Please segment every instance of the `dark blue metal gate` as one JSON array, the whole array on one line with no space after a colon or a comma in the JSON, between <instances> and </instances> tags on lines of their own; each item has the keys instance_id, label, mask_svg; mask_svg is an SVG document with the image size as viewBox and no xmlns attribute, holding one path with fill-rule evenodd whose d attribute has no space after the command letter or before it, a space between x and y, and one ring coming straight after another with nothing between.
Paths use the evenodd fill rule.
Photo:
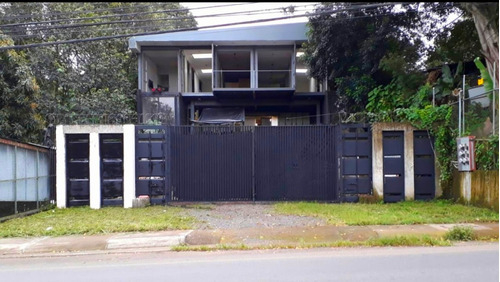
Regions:
<instances>
[{"instance_id":1,"label":"dark blue metal gate","mask_svg":"<svg viewBox=\"0 0 500 282\"><path fill-rule=\"evenodd\" d=\"M149 195L153 203L161 203L167 201L259 201L296 200L341 201L343 194L355 195L362 193L371 193L371 132L367 125L345 125L341 131L337 126L280 126L258 127L236 126L136 126L136 196ZM339 141L337 135L341 136L341 147L337 145Z\"/></svg>"},{"instance_id":2,"label":"dark blue metal gate","mask_svg":"<svg viewBox=\"0 0 500 282\"><path fill-rule=\"evenodd\" d=\"M311 200L332 201L337 200L338 196L336 181L335 136L335 126L276 126L274 127L255 127L255 137L255 199L259 201L294 200Z\"/></svg>"},{"instance_id":3,"label":"dark blue metal gate","mask_svg":"<svg viewBox=\"0 0 500 282\"><path fill-rule=\"evenodd\" d=\"M404 160L404 131L383 131L383 163L384 195L383 197L385 202L392 202L403 201L405 197L404 169L405 165Z\"/></svg>"},{"instance_id":4,"label":"dark blue metal gate","mask_svg":"<svg viewBox=\"0 0 500 282\"><path fill-rule=\"evenodd\" d=\"M340 124L338 127L336 144L337 148L337 154L339 158L339 170L340 172L338 185L344 201L358 201L358 194L371 194L372 190L372 137L370 124Z\"/></svg>"},{"instance_id":5,"label":"dark blue metal gate","mask_svg":"<svg viewBox=\"0 0 500 282\"><path fill-rule=\"evenodd\" d=\"M169 155L170 141L167 128L166 126L136 126L136 197L146 195L150 197L151 203L157 204L164 203L170 193L169 186L170 188L168 173L170 160Z\"/></svg>"},{"instance_id":6,"label":"dark blue metal gate","mask_svg":"<svg viewBox=\"0 0 500 282\"><path fill-rule=\"evenodd\" d=\"M68 206L74 206L89 205L89 134L66 134L66 150L67 192L67 202Z\"/></svg>"},{"instance_id":7,"label":"dark blue metal gate","mask_svg":"<svg viewBox=\"0 0 500 282\"><path fill-rule=\"evenodd\" d=\"M173 127L166 128L170 131L171 163L171 175L172 195L171 200L176 201L247 201L252 200L252 146L253 128L242 126L209 126L197 127L183 126Z\"/></svg>"},{"instance_id":8,"label":"dark blue metal gate","mask_svg":"<svg viewBox=\"0 0 500 282\"><path fill-rule=\"evenodd\" d=\"M103 206L119 206L123 205L123 134L99 134L100 142L100 147L99 145L101 160L101 200Z\"/></svg>"},{"instance_id":9,"label":"dark blue metal gate","mask_svg":"<svg viewBox=\"0 0 500 282\"><path fill-rule=\"evenodd\" d=\"M433 141L428 132L429 131L414 131L414 182L415 200L432 200L435 196L435 175L434 154L432 146Z\"/></svg>"}]
</instances>

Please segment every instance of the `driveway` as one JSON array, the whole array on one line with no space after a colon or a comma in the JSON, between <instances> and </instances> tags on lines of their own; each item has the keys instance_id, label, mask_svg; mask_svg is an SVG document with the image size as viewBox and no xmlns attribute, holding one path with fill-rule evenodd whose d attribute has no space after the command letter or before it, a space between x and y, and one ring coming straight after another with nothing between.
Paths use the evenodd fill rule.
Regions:
<instances>
[{"instance_id":1,"label":"driveway","mask_svg":"<svg viewBox=\"0 0 500 282\"><path fill-rule=\"evenodd\" d=\"M200 223L198 224L197 229L205 230L208 229L231 229L254 228L293 227L304 227L327 226L326 222L322 219L314 217L287 215L280 215L273 212L273 204L249 203L250 204L228 203L221 204L196 204L183 206L188 214L198 219Z\"/></svg>"}]
</instances>

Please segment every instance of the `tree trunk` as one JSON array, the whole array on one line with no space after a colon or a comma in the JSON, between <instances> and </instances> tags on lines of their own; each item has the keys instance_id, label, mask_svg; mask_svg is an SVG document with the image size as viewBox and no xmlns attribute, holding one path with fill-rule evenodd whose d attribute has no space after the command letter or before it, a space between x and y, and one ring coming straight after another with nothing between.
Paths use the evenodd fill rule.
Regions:
<instances>
[{"instance_id":1,"label":"tree trunk","mask_svg":"<svg viewBox=\"0 0 500 282\"><path fill-rule=\"evenodd\" d=\"M463 3L465 9L471 13L473 17L480 41L482 48L482 52L485 57L489 74L495 81L496 88L499 84L499 58L498 39L499 35L498 20L498 3ZM496 71L493 71L493 64L496 63Z\"/></svg>"}]
</instances>

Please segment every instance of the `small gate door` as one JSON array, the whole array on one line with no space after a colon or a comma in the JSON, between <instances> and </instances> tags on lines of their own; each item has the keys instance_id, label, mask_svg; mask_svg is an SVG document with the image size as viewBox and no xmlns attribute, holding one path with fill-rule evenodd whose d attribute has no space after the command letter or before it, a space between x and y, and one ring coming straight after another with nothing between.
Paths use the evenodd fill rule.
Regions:
<instances>
[{"instance_id":1,"label":"small gate door","mask_svg":"<svg viewBox=\"0 0 500 282\"><path fill-rule=\"evenodd\" d=\"M66 160L67 182L67 202L68 206L74 206L89 205L89 134L66 134Z\"/></svg>"},{"instance_id":2,"label":"small gate door","mask_svg":"<svg viewBox=\"0 0 500 282\"><path fill-rule=\"evenodd\" d=\"M168 136L168 132L166 126L136 126L136 197L146 195L150 197L151 204L163 204L167 199L168 194L169 181L166 177L168 169L166 159L169 153L167 144Z\"/></svg>"},{"instance_id":3,"label":"small gate door","mask_svg":"<svg viewBox=\"0 0 500 282\"><path fill-rule=\"evenodd\" d=\"M404 131L383 131L383 157L384 197L384 202L395 202L404 200L404 135Z\"/></svg>"},{"instance_id":4,"label":"small gate door","mask_svg":"<svg viewBox=\"0 0 500 282\"><path fill-rule=\"evenodd\" d=\"M414 178L415 196L415 200L429 200L434 198L435 194L435 176L434 155L432 145L433 140L430 137L427 131L414 131Z\"/></svg>"},{"instance_id":5,"label":"small gate door","mask_svg":"<svg viewBox=\"0 0 500 282\"><path fill-rule=\"evenodd\" d=\"M103 206L116 205L123 206L123 134L100 134L100 145L101 167L101 198Z\"/></svg>"}]
</instances>

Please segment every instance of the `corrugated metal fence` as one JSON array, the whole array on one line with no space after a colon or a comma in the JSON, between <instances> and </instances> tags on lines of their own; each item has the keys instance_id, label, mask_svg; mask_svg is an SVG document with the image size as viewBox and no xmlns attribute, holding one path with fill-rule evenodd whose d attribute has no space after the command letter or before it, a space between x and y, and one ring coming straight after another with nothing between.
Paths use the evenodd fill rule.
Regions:
<instances>
[{"instance_id":1,"label":"corrugated metal fence","mask_svg":"<svg viewBox=\"0 0 500 282\"><path fill-rule=\"evenodd\" d=\"M46 147L30 144L21 143L5 139L0 139L0 158L1 162L0 177L0 220L8 218L14 215L38 210L55 198L55 150Z\"/></svg>"}]
</instances>

